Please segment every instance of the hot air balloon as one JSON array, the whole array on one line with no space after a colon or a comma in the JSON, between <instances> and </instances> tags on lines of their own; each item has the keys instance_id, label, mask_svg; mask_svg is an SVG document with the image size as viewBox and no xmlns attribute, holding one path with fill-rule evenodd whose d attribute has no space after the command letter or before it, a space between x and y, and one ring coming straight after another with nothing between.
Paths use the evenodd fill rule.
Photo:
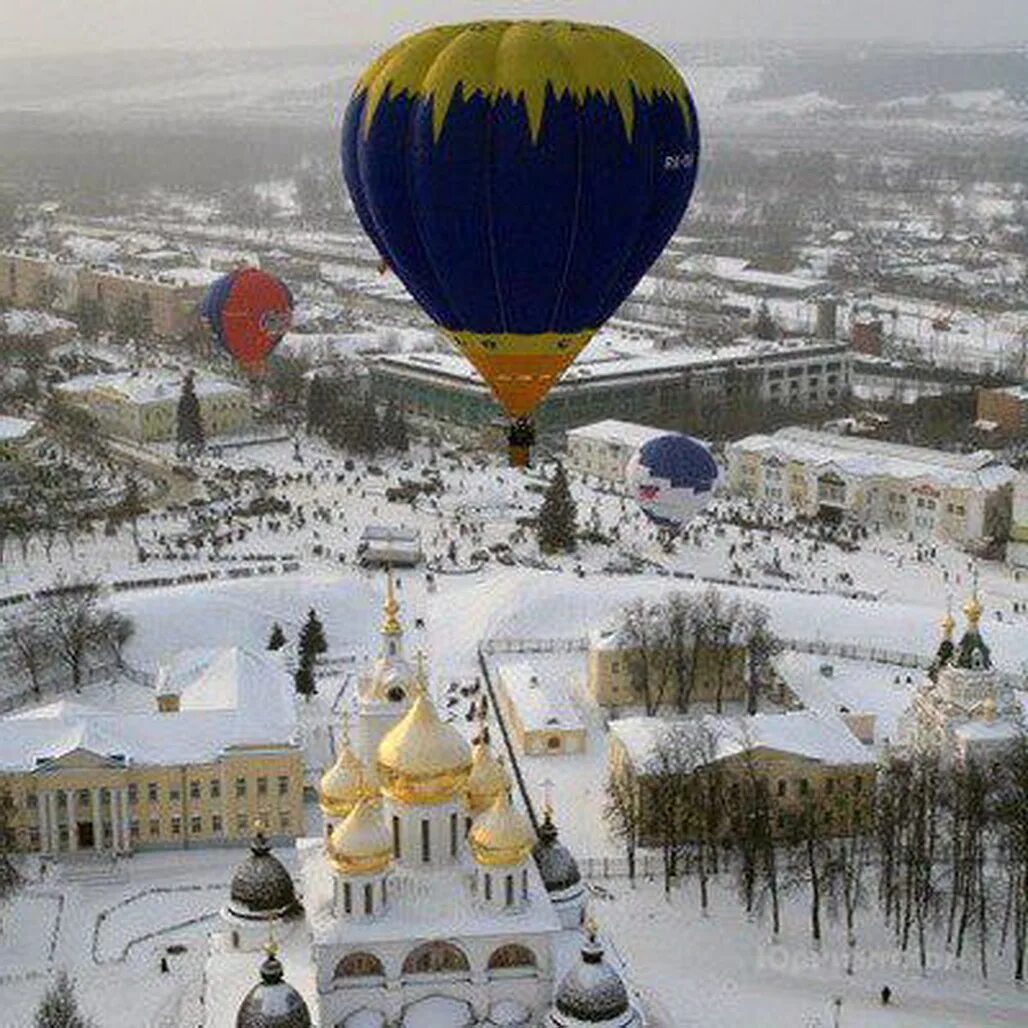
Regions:
<instances>
[{"instance_id":1,"label":"hot air balloon","mask_svg":"<svg viewBox=\"0 0 1028 1028\"><path fill-rule=\"evenodd\" d=\"M531 413L599 328L629 294L674 233L687 206L696 177L700 141L695 107L681 75L665 57L640 40L613 28L556 21L496 21L437 27L409 36L377 58L358 80L344 119L341 152L344 177L360 221L389 268L481 374L512 421L509 438L512 463L525 463L533 437Z\"/></svg>"},{"instance_id":2,"label":"hot air balloon","mask_svg":"<svg viewBox=\"0 0 1028 1028\"><path fill-rule=\"evenodd\" d=\"M719 469L708 448L702 443L686 435L669 433L647 441L636 450L627 465L626 477L630 491L647 517L662 528L678 530L709 504L719 477Z\"/></svg>"},{"instance_id":3,"label":"hot air balloon","mask_svg":"<svg viewBox=\"0 0 1028 1028\"><path fill-rule=\"evenodd\" d=\"M201 314L210 327L216 343L239 362L246 371L261 372L265 360L289 328L294 303L290 289L276 277L254 268L241 268L233 271L214 282L209 289L201 305Z\"/></svg>"}]
</instances>

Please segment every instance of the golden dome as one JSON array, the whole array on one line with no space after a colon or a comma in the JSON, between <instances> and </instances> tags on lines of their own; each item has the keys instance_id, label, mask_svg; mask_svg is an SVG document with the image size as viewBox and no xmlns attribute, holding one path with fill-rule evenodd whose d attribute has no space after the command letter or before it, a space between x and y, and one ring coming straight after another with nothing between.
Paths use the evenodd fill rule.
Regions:
<instances>
[{"instance_id":1,"label":"golden dome","mask_svg":"<svg viewBox=\"0 0 1028 1028\"><path fill-rule=\"evenodd\" d=\"M319 806L325 815L336 818L345 817L365 794L370 784L364 766L353 751L349 741L348 724L344 721L341 743L334 763L321 777L318 788Z\"/></svg>"},{"instance_id":2,"label":"golden dome","mask_svg":"<svg viewBox=\"0 0 1028 1028\"><path fill-rule=\"evenodd\" d=\"M982 607L978 597L977 588L962 608L972 630L977 630L982 614Z\"/></svg>"},{"instance_id":3,"label":"golden dome","mask_svg":"<svg viewBox=\"0 0 1028 1028\"><path fill-rule=\"evenodd\" d=\"M469 834L470 845L476 861L480 864L488 866L516 866L528 858L536 841L536 835L527 818L511 806L507 793L505 789L496 799L490 809L476 819Z\"/></svg>"},{"instance_id":4,"label":"golden dome","mask_svg":"<svg viewBox=\"0 0 1028 1028\"><path fill-rule=\"evenodd\" d=\"M436 804L452 799L464 789L471 767L471 756L469 744L455 728L442 722L434 705L426 694L423 663L420 659L416 698L404 717L384 736L379 745L377 758L383 791L398 802L409 804Z\"/></svg>"},{"instance_id":5,"label":"golden dome","mask_svg":"<svg viewBox=\"0 0 1028 1028\"><path fill-rule=\"evenodd\" d=\"M473 746L471 770L467 784L467 804L470 811L475 816L489 809L501 793L506 793L510 783L509 776L501 761L493 755L487 742L481 740Z\"/></svg>"},{"instance_id":6,"label":"golden dome","mask_svg":"<svg viewBox=\"0 0 1028 1028\"><path fill-rule=\"evenodd\" d=\"M376 874L387 868L393 857L393 843L378 801L366 796L360 800L349 814L332 832L328 841L328 856L335 870L343 876Z\"/></svg>"},{"instance_id":7,"label":"golden dome","mask_svg":"<svg viewBox=\"0 0 1028 1028\"><path fill-rule=\"evenodd\" d=\"M940 626L942 630L943 638L947 640L951 640L956 624L955 619L950 611L947 611L946 615L941 619Z\"/></svg>"}]
</instances>

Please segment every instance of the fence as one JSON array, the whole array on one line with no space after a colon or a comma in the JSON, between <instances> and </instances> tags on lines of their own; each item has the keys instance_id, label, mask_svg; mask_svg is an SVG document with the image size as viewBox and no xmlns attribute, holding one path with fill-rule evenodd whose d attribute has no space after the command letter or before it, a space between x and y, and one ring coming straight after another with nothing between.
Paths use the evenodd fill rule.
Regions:
<instances>
[{"instance_id":1,"label":"fence","mask_svg":"<svg viewBox=\"0 0 1028 1028\"><path fill-rule=\"evenodd\" d=\"M481 647L482 652L489 655L516 653L562 653L585 652L588 648L588 639L584 637L538 638L519 638L496 637L483 640Z\"/></svg>"},{"instance_id":2,"label":"fence","mask_svg":"<svg viewBox=\"0 0 1028 1028\"><path fill-rule=\"evenodd\" d=\"M781 642L785 649L805 653L894 665L918 669L926 669L930 666L932 658L921 654L855 643L847 643L819 640L810 640L781 638Z\"/></svg>"}]
</instances>

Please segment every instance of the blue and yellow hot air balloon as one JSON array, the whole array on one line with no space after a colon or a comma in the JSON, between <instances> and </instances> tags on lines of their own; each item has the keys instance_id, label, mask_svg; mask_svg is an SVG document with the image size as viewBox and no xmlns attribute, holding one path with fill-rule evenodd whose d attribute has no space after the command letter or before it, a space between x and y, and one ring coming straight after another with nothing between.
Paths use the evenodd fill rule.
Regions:
<instances>
[{"instance_id":1,"label":"blue and yellow hot air balloon","mask_svg":"<svg viewBox=\"0 0 1028 1028\"><path fill-rule=\"evenodd\" d=\"M482 375L513 422L511 459L524 462L531 441L530 414L598 329L629 294L674 233L687 206L696 179L699 137L695 107L681 75L663 55L639 40L614 28L555 21L495 21L437 27L409 36L377 58L358 80L346 114L342 138L342 168L358 217L386 263Z\"/></svg>"}]
</instances>

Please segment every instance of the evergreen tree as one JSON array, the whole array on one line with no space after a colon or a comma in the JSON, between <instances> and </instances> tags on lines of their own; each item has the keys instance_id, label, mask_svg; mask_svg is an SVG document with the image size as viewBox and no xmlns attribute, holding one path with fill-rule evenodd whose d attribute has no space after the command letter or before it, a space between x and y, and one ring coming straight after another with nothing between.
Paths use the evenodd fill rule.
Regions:
<instances>
[{"instance_id":1,"label":"evergreen tree","mask_svg":"<svg viewBox=\"0 0 1028 1028\"><path fill-rule=\"evenodd\" d=\"M299 639L299 650L301 662L308 662L312 663L317 656L327 651L328 647L322 624L315 611L312 607L308 613L307 619L301 631Z\"/></svg>"},{"instance_id":2,"label":"evergreen tree","mask_svg":"<svg viewBox=\"0 0 1028 1028\"><path fill-rule=\"evenodd\" d=\"M326 391L320 376L315 375L310 382L307 395L306 420L307 432L312 433L319 433L324 431Z\"/></svg>"},{"instance_id":3,"label":"evergreen tree","mask_svg":"<svg viewBox=\"0 0 1028 1028\"><path fill-rule=\"evenodd\" d=\"M576 507L570 491L563 465L559 464L546 492L537 519L537 537L540 549L544 553L569 552L575 549L576 541Z\"/></svg>"},{"instance_id":4,"label":"evergreen tree","mask_svg":"<svg viewBox=\"0 0 1028 1028\"><path fill-rule=\"evenodd\" d=\"M62 969L57 975L53 983L49 986L36 1011L34 1021L35 1028L92 1028L92 1022L79 1012L74 992L73 982Z\"/></svg>"},{"instance_id":5,"label":"evergreen tree","mask_svg":"<svg viewBox=\"0 0 1028 1028\"><path fill-rule=\"evenodd\" d=\"M402 452L406 451L409 446L408 430L401 407L394 399L390 399L387 405L381 428L382 442L388 448Z\"/></svg>"},{"instance_id":6,"label":"evergreen tree","mask_svg":"<svg viewBox=\"0 0 1028 1028\"><path fill-rule=\"evenodd\" d=\"M379 451L382 441L382 430L372 396L369 392L365 398L359 412L357 447L359 451L368 455L374 455Z\"/></svg>"},{"instance_id":7,"label":"evergreen tree","mask_svg":"<svg viewBox=\"0 0 1028 1028\"><path fill-rule=\"evenodd\" d=\"M294 684L296 693L308 699L317 692L312 661L302 656L294 675Z\"/></svg>"},{"instance_id":8,"label":"evergreen tree","mask_svg":"<svg viewBox=\"0 0 1028 1028\"><path fill-rule=\"evenodd\" d=\"M177 410L177 444L187 451L197 452L203 449L205 438L199 401L195 392L194 372L189 371L184 378Z\"/></svg>"},{"instance_id":9,"label":"evergreen tree","mask_svg":"<svg viewBox=\"0 0 1028 1028\"><path fill-rule=\"evenodd\" d=\"M754 325L754 334L758 339L767 340L773 340L777 338L778 334L778 330L766 303L762 301L758 309Z\"/></svg>"},{"instance_id":10,"label":"evergreen tree","mask_svg":"<svg viewBox=\"0 0 1028 1028\"><path fill-rule=\"evenodd\" d=\"M282 648L286 642L286 637L279 623L275 622L273 625L266 648L270 651L276 651Z\"/></svg>"}]
</instances>

